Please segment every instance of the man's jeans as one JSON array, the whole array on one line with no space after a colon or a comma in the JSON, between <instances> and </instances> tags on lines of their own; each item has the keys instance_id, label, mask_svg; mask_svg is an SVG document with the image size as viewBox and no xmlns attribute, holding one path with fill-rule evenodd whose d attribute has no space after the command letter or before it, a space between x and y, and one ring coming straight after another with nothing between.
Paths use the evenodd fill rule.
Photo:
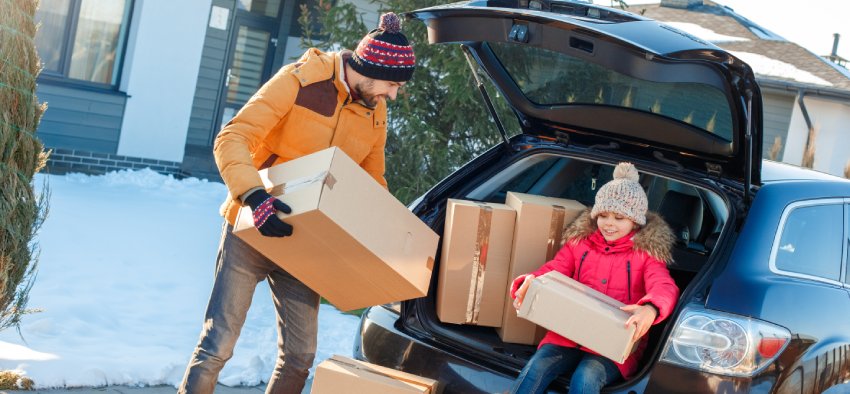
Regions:
<instances>
[{"instance_id":1,"label":"man's jeans","mask_svg":"<svg viewBox=\"0 0 850 394\"><path fill-rule=\"evenodd\" d=\"M216 264L215 280L199 342L189 363L178 393L210 393L214 391L220 370L231 357L252 300L257 284L264 279L268 281L277 314L278 344L278 356L275 367L266 389L266 393L285 393L300 394L314 359L317 343L317 317L320 298L317 294L232 234L230 225L225 225L223 231Z\"/></svg>"},{"instance_id":2,"label":"man's jeans","mask_svg":"<svg viewBox=\"0 0 850 394\"><path fill-rule=\"evenodd\" d=\"M512 387L510 393L544 393L551 382L559 376L573 370L570 380L569 393L583 394L590 393L599 393L602 387L620 378L620 373L615 363L607 358L591 354L576 348L571 348L550 344L543 344L525 366Z\"/></svg>"}]
</instances>

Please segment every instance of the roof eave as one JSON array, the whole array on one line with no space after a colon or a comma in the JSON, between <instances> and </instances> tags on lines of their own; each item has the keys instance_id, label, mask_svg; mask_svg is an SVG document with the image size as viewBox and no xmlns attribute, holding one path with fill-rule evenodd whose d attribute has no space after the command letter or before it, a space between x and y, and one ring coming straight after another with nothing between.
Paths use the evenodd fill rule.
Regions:
<instances>
[{"instance_id":1,"label":"roof eave","mask_svg":"<svg viewBox=\"0 0 850 394\"><path fill-rule=\"evenodd\" d=\"M757 76L756 79L759 85L762 87L781 90L798 93L802 91L808 96L816 95L820 97L833 99L846 102L850 101L850 91L842 89L823 86L819 85L804 83L782 80L770 79Z\"/></svg>"}]
</instances>

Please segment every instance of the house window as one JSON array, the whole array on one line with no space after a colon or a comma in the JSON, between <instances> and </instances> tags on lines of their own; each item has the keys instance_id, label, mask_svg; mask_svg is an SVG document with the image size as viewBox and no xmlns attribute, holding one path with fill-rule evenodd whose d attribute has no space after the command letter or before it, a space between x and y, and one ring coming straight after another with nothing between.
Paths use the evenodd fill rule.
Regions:
<instances>
[{"instance_id":1,"label":"house window","mask_svg":"<svg viewBox=\"0 0 850 394\"><path fill-rule=\"evenodd\" d=\"M274 18L277 18L279 12L281 1L279 0L238 0L236 5L238 10L243 10Z\"/></svg>"},{"instance_id":2,"label":"house window","mask_svg":"<svg viewBox=\"0 0 850 394\"><path fill-rule=\"evenodd\" d=\"M43 75L102 85L117 85L130 12L130 0L41 0L35 19L41 26L36 36L36 45L44 66Z\"/></svg>"},{"instance_id":3,"label":"house window","mask_svg":"<svg viewBox=\"0 0 850 394\"><path fill-rule=\"evenodd\" d=\"M311 19L308 27L311 31L311 39L316 40L320 40L324 38L322 34L322 24L320 20L319 12L317 9L320 5L327 6L333 3L330 2L319 0L297 0L295 4L294 11L291 18L289 35L292 37L304 37L306 33L303 28L299 19L303 16L302 13L304 7L308 11Z\"/></svg>"}]
</instances>

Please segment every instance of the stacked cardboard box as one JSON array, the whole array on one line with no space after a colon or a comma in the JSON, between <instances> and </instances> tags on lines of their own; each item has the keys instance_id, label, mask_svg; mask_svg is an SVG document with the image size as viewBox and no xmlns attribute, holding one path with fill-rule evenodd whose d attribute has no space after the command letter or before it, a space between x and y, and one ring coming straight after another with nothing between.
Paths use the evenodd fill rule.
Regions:
<instances>
[{"instance_id":1,"label":"stacked cardboard box","mask_svg":"<svg viewBox=\"0 0 850 394\"><path fill-rule=\"evenodd\" d=\"M501 325L508 280L508 273L516 213L512 208L502 204L476 202L450 199L447 203L446 218L439 272L437 296L437 315L442 322L496 327Z\"/></svg>"},{"instance_id":2,"label":"stacked cardboard box","mask_svg":"<svg viewBox=\"0 0 850 394\"><path fill-rule=\"evenodd\" d=\"M532 272L554 257L562 245L564 230L587 208L578 201L518 193L508 192L506 204L516 210L517 214L511 257L511 263L508 272L508 282L519 276ZM503 341L512 343L529 344L537 344L546 331L527 320L518 318L507 290L505 294L503 320L497 331Z\"/></svg>"},{"instance_id":3,"label":"stacked cardboard box","mask_svg":"<svg viewBox=\"0 0 850 394\"><path fill-rule=\"evenodd\" d=\"M552 271L534 279L529 287L518 315L565 337L570 339L591 350L616 362L621 363L634 351L636 343L632 341L635 329L634 325L624 326L631 314L620 309L624 304L606 295L576 281L556 271Z\"/></svg>"},{"instance_id":4,"label":"stacked cardboard box","mask_svg":"<svg viewBox=\"0 0 850 394\"><path fill-rule=\"evenodd\" d=\"M340 356L335 355L317 366L311 389L311 394L337 394L341 393L354 394L372 394L376 393L389 394L433 394L437 392L437 381L411 374Z\"/></svg>"},{"instance_id":5,"label":"stacked cardboard box","mask_svg":"<svg viewBox=\"0 0 850 394\"><path fill-rule=\"evenodd\" d=\"M269 192L291 206L292 214L280 216L294 227L293 236L280 238L262 236L254 226L250 207L241 208L233 230L236 235L343 311L425 296L428 291L439 237L426 225L338 148L333 147L262 171L260 175Z\"/></svg>"}]
</instances>

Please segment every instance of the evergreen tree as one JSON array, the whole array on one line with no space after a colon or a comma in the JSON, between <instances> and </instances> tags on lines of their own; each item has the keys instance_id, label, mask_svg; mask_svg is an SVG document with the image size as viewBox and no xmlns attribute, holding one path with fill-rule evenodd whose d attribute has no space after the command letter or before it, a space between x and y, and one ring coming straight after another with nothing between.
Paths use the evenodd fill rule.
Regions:
<instances>
[{"instance_id":1,"label":"evergreen tree","mask_svg":"<svg viewBox=\"0 0 850 394\"><path fill-rule=\"evenodd\" d=\"M501 141L501 136L489 114L478 90L470 66L458 44L428 44L425 25L421 21L405 20L402 29L414 47L417 60L417 66L413 79L400 90L397 100L389 102L389 114L386 175L390 189L401 202L409 203L455 169ZM356 8L350 3L334 4L320 1L317 7L302 5L300 23L304 32L302 45L306 47L314 46L326 50L345 48L354 49L364 34L377 26L366 26ZM401 13L439 4L434 0L388 0L380 2L381 10ZM488 84L488 91L509 133L517 133L519 129L516 118L492 86ZM488 80L479 69L482 80Z\"/></svg>"},{"instance_id":2,"label":"evergreen tree","mask_svg":"<svg viewBox=\"0 0 850 394\"><path fill-rule=\"evenodd\" d=\"M35 134L44 106L39 104L35 95L36 77L40 69L40 62L34 44L35 27L34 16L37 2L33 0L7 0L0 2L0 177L3 183L0 193L0 329L17 326L25 309L36 266L34 236L46 213L46 192L37 197L32 184L34 174L42 168L46 160L41 144Z\"/></svg>"}]
</instances>

